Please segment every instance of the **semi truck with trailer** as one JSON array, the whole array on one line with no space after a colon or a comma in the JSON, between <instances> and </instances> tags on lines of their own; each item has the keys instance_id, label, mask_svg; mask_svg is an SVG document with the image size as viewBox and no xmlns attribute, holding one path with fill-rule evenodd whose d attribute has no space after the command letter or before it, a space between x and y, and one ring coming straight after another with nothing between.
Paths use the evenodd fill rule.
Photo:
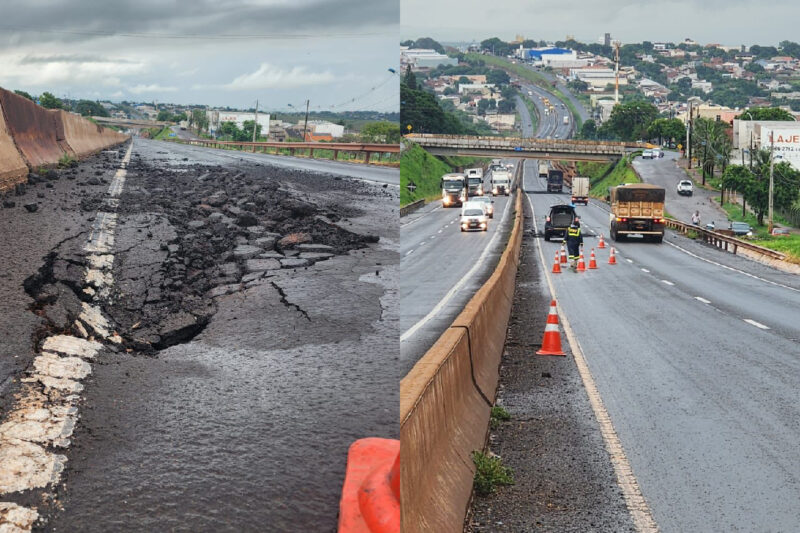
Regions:
<instances>
[{"instance_id":1,"label":"semi truck with trailer","mask_svg":"<svg viewBox=\"0 0 800 533\"><path fill-rule=\"evenodd\" d=\"M571 200L573 204L579 204L588 205L590 183L590 179L587 177L574 177L572 181Z\"/></svg>"},{"instance_id":2,"label":"semi truck with trailer","mask_svg":"<svg viewBox=\"0 0 800 533\"><path fill-rule=\"evenodd\" d=\"M441 180L442 198L443 207L460 207L466 201L468 197L466 175L458 173L450 173L444 175Z\"/></svg>"},{"instance_id":3,"label":"semi truck with trailer","mask_svg":"<svg viewBox=\"0 0 800 533\"><path fill-rule=\"evenodd\" d=\"M610 218L610 237L616 241L625 239L630 235L641 235L643 239L659 243L662 242L665 231L664 207L665 199L665 188L656 185L643 183L621 185L609 188L608 199L611 207Z\"/></svg>"},{"instance_id":4,"label":"semi truck with trailer","mask_svg":"<svg viewBox=\"0 0 800 533\"><path fill-rule=\"evenodd\" d=\"M504 195L507 196L510 194L511 180L511 173L507 170L496 170L491 173L491 189L494 196Z\"/></svg>"},{"instance_id":5,"label":"semi truck with trailer","mask_svg":"<svg viewBox=\"0 0 800 533\"><path fill-rule=\"evenodd\" d=\"M547 192L556 192L561 193L563 189L563 173L561 170L553 169L549 169L547 176Z\"/></svg>"},{"instance_id":6,"label":"semi truck with trailer","mask_svg":"<svg viewBox=\"0 0 800 533\"><path fill-rule=\"evenodd\" d=\"M475 196L483 196L484 192L483 187L483 169L479 168L470 168L466 170L466 174L468 190L468 197Z\"/></svg>"}]
</instances>

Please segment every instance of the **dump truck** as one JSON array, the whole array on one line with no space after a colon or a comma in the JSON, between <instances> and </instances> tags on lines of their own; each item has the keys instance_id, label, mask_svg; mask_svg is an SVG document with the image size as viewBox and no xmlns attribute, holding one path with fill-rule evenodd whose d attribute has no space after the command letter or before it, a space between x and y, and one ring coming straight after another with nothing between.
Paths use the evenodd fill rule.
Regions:
<instances>
[{"instance_id":1,"label":"dump truck","mask_svg":"<svg viewBox=\"0 0 800 533\"><path fill-rule=\"evenodd\" d=\"M563 186L563 173L561 170L553 169L549 169L547 176L547 192L562 192Z\"/></svg>"},{"instance_id":2,"label":"dump truck","mask_svg":"<svg viewBox=\"0 0 800 533\"><path fill-rule=\"evenodd\" d=\"M460 207L467 199L467 183L465 174L456 173L450 173L444 175L441 180L442 198L443 207Z\"/></svg>"},{"instance_id":3,"label":"dump truck","mask_svg":"<svg viewBox=\"0 0 800 533\"><path fill-rule=\"evenodd\" d=\"M659 243L662 242L665 231L664 204L665 200L665 188L652 184L636 183L634 184L627 184L609 188L608 200L611 206L610 219L610 237L616 241L625 239L631 235L641 235L643 239Z\"/></svg>"},{"instance_id":4,"label":"dump truck","mask_svg":"<svg viewBox=\"0 0 800 533\"><path fill-rule=\"evenodd\" d=\"M547 179L548 173L549 167L547 163L539 163L538 168L538 174L539 178Z\"/></svg>"},{"instance_id":5,"label":"dump truck","mask_svg":"<svg viewBox=\"0 0 800 533\"><path fill-rule=\"evenodd\" d=\"M571 200L574 205L580 203L584 205L588 205L590 183L590 179L587 177L575 177L572 181Z\"/></svg>"}]
</instances>

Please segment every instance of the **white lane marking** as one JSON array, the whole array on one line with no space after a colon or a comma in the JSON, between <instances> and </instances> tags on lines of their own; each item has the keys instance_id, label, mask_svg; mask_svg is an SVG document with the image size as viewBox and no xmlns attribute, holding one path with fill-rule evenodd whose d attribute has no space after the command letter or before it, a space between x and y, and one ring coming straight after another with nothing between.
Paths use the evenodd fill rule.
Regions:
<instances>
[{"instance_id":1,"label":"white lane marking","mask_svg":"<svg viewBox=\"0 0 800 533\"><path fill-rule=\"evenodd\" d=\"M441 234L443 231L443 229L439 229L437 233Z\"/></svg>"},{"instance_id":2,"label":"white lane marking","mask_svg":"<svg viewBox=\"0 0 800 533\"><path fill-rule=\"evenodd\" d=\"M445 295L424 317L400 335L400 341L404 342L414 335L417 331L440 312L449 301L485 262L498 237L501 232L499 230L494 232L490 240L477 260L472 267ZM506 204L500 224L500 228L504 224L508 216L512 202L508 201Z\"/></svg>"},{"instance_id":3,"label":"white lane marking","mask_svg":"<svg viewBox=\"0 0 800 533\"><path fill-rule=\"evenodd\" d=\"M709 304L712 303L708 300L702 297L696 296L695 299L705 304Z\"/></svg>"},{"instance_id":4,"label":"white lane marking","mask_svg":"<svg viewBox=\"0 0 800 533\"><path fill-rule=\"evenodd\" d=\"M761 329L766 330L771 329L767 326L754 320L750 319L743 319L745 322Z\"/></svg>"},{"instance_id":5,"label":"white lane marking","mask_svg":"<svg viewBox=\"0 0 800 533\"><path fill-rule=\"evenodd\" d=\"M407 256L414 252L414 249L410 249L412 250L407 251L405 255Z\"/></svg>"},{"instance_id":6,"label":"white lane marking","mask_svg":"<svg viewBox=\"0 0 800 533\"><path fill-rule=\"evenodd\" d=\"M442 208L441 204L437 204L434 208L411 220L400 225L401 228L411 225L419 221L425 219L429 215L437 210Z\"/></svg>"},{"instance_id":7,"label":"white lane marking","mask_svg":"<svg viewBox=\"0 0 800 533\"><path fill-rule=\"evenodd\" d=\"M421 246L426 244L424 240L423 242L419 243L420 247Z\"/></svg>"},{"instance_id":8,"label":"white lane marking","mask_svg":"<svg viewBox=\"0 0 800 533\"><path fill-rule=\"evenodd\" d=\"M431 240L436 238L436 235L432 235L430 238Z\"/></svg>"},{"instance_id":9,"label":"white lane marking","mask_svg":"<svg viewBox=\"0 0 800 533\"><path fill-rule=\"evenodd\" d=\"M634 263L633 262L631 259L627 259L626 257L626 261L630 263Z\"/></svg>"},{"instance_id":10,"label":"white lane marking","mask_svg":"<svg viewBox=\"0 0 800 533\"><path fill-rule=\"evenodd\" d=\"M594 414L597 420L616 475L618 484L623 494L628 509L637 531L644 533L658 533L658 527L639 486L621 443L592 376L581 347L556 297L556 292L549 269L544 266L543 271L549 287L551 299L556 300L559 318L588 396ZM541 239L535 239L539 254L540 265L546 265ZM538 232L534 208L530 196L526 193L532 216L534 231ZM523 168L523 190L525 189Z\"/></svg>"},{"instance_id":11,"label":"white lane marking","mask_svg":"<svg viewBox=\"0 0 800 533\"><path fill-rule=\"evenodd\" d=\"M671 286L674 286L674 283L668 280L660 280L664 283Z\"/></svg>"},{"instance_id":12,"label":"white lane marking","mask_svg":"<svg viewBox=\"0 0 800 533\"><path fill-rule=\"evenodd\" d=\"M735 268L701 257L675 244L664 240L665 243L676 248L690 256L703 261L720 267L761 281L769 284L790 290L800 293L800 289L789 286L763 278Z\"/></svg>"},{"instance_id":13,"label":"white lane marking","mask_svg":"<svg viewBox=\"0 0 800 533\"><path fill-rule=\"evenodd\" d=\"M649 270L645 268L641 268L642 271L646 273L650 273L650 271Z\"/></svg>"}]
</instances>

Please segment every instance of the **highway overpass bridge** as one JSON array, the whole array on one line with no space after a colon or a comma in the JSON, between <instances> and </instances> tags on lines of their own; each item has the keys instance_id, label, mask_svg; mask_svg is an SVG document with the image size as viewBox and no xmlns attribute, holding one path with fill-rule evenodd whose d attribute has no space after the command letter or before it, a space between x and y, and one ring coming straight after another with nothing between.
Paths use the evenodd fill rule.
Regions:
<instances>
[{"instance_id":1,"label":"highway overpass bridge","mask_svg":"<svg viewBox=\"0 0 800 533\"><path fill-rule=\"evenodd\" d=\"M513 157L529 158L541 160L606 161L615 161L630 153L653 146L645 143L633 143L602 141L583 141L562 139L516 138L488 137L429 134L408 134L405 138L419 145L433 155L457 155L504 158Z\"/></svg>"},{"instance_id":2,"label":"highway overpass bridge","mask_svg":"<svg viewBox=\"0 0 800 533\"><path fill-rule=\"evenodd\" d=\"M109 117L93 116L92 119L98 123L104 125L112 125L127 128L138 129L156 127L164 127L171 124L167 122L152 121L146 120L124 119Z\"/></svg>"}]
</instances>

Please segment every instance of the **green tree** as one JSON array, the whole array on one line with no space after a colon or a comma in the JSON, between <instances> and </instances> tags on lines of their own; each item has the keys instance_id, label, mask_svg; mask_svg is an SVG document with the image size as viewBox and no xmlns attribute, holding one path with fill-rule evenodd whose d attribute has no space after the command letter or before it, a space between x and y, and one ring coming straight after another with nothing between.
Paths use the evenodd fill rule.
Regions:
<instances>
[{"instance_id":1,"label":"green tree","mask_svg":"<svg viewBox=\"0 0 800 533\"><path fill-rule=\"evenodd\" d=\"M487 75L487 82L499 86L507 85L510 81L510 77L505 71L497 69L491 69Z\"/></svg>"},{"instance_id":2,"label":"green tree","mask_svg":"<svg viewBox=\"0 0 800 533\"><path fill-rule=\"evenodd\" d=\"M516 107L515 101L508 99L504 99L497 103L498 112L503 113L513 113Z\"/></svg>"},{"instance_id":3,"label":"green tree","mask_svg":"<svg viewBox=\"0 0 800 533\"><path fill-rule=\"evenodd\" d=\"M217 138L229 140L239 140L242 133L238 126L233 122L226 121L221 123L216 133Z\"/></svg>"},{"instance_id":4,"label":"green tree","mask_svg":"<svg viewBox=\"0 0 800 533\"><path fill-rule=\"evenodd\" d=\"M492 53L498 56L506 56L510 54L512 50L512 46L496 37L492 37L494 38L487 39L481 42L480 45L481 49Z\"/></svg>"},{"instance_id":5,"label":"green tree","mask_svg":"<svg viewBox=\"0 0 800 533\"><path fill-rule=\"evenodd\" d=\"M361 137L364 142L375 143L379 143L396 144L400 142L400 126L396 123L385 121L373 122L365 124L361 131Z\"/></svg>"},{"instance_id":6,"label":"green tree","mask_svg":"<svg viewBox=\"0 0 800 533\"><path fill-rule=\"evenodd\" d=\"M45 108L50 109L64 109L64 105L62 101L49 92L44 92L39 98L39 105Z\"/></svg>"},{"instance_id":7,"label":"green tree","mask_svg":"<svg viewBox=\"0 0 800 533\"><path fill-rule=\"evenodd\" d=\"M413 44L413 48L426 49L432 49L436 51L441 54L445 54L445 49L440 43L433 39L429 37L423 37L416 40Z\"/></svg>"},{"instance_id":8,"label":"green tree","mask_svg":"<svg viewBox=\"0 0 800 533\"><path fill-rule=\"evenodd\" d=\"M638 101L634 101L629 103L620 104L614 107L607 122L609 131L618 138L627 141L632 141L644 138L647 134L647 129L652 121L658 116L658 111L656 107L648 102Z\"/></svg>"},{"instance_id":9,"label":"green tree","mask_svg":"<svg viewBox=\"0 0 800 533\"><path fill-rule=\"evenodd\" d=\"M597 138L597 129L596 122L592 119L587 119L583 124L580 131L580 138L586 140L593 140Z\"/></svg>"},{"instance_id":10,"label":"green tree","mask_svg":"<svg viewBox=\"0 0 800 533\"><path fill-rule=\"evenodd\" d=\"M648 135L649 139L658 139L659 144L663 144L665 140L677 143L683 143L685 138L685 125L681 120L677 119L657 118L652 122L648 128Z\"/></svg>"},{"instance_id":11,"label":"green tree","mask_svg":"<svg viewBox=\"0 0 800 533\"><path fill-rule=\"evenodd\" d=\"M80 100L75 106L75 111L83 116L99 116L108 117L110 115L104 106L97 102L86 100Z\"/></svg>"},{"instance_id":12,"label":"green tree","mask_svg":"<svg viewBox=\"0 0 800 533\"><path fill-rule=\"evenodd\" d=\"M726 123L701 117L693 120L692 137L693 152L701 163L703 171L703 186L707 177L713 176L717 165L721 165L724 171L730 160L730 153L732 149L731 141L727 130L731 127Z\"/></svg>"},{"instance_id":13,"label":"green tree","mask_svg":"<svg viewBox=\"0 0 800 533\"><path fill-rule=\"evenodd\" d=\"M764 224L764 216L768 213L769 195L770 156L769 150L761 150L754 155L754 164L752 169L745 166L733 165L729 166L723 174L723 187L739 191L756 215L759 226ZM788 208L797 201L800 194L800 171L795 170L788 162L782 161L774 165L773 194L773 205L776 210L782 210Z\"/></svg>"},{"instance_id":14,"label":"green tree","mask_svg":"<svg viewBox=\"0 0 800 533\"><path fill-rule=\"evenodd\" d=\"M411 87L402 79L401 83L400 108L400 122L403 133L408 133L411 126L410 132L419 133L463 134L471 133L460 121L456 116L443 110L433 95L423 90Z\"/></svg>"},{"instance_id":15,"label":"green tree","mask_svg":"<svg viewBox=\"0 0 800 533\"><path fill-rule=\"evenodd\" d=\"M170 111L164 110L160 110L158 113L157 117L157 121L164 122L170 122L174 121L173 115Z\"/></svg>"},{"instance_id":16,"label":"green tree","mask_svg":"<svg viewBox=\"0 0 800 533\"><path fill-rule=\"evenodd\" d=\"M583 92L587 91L589 87L587 83L579 79L575 79L567 83L567 86L571 89L576 92Z\"/></svg>"},{"instance_id":17,"label":"green tree","mask_svg":"<svg viewBox=\"0 0 800 533\"><path fill-rule=\"evenodd\" d=\"M407 66L403 81L409 87L413 89L418 89L418 84L414 73L411 68L411 64L407 65Z\"/></svg>"},{"instance_id":18,"label":"green tree","mask_svg":"<svg viewBox=\"0 0 800 533\"><path fill-rule=\"evenodd\" d=\"M679 91L685 94L692 88L692 80L688 77L682 77L677 80L676 84Z\"/></svg>"},{"instance_id":19,"label":"green tree","mask_svg":"<svg viewBox=\"0 0 800 533\"><path fill-rule=\"evenodd\" d=\"M248 142L253 140L253 129L255 124L256 130L255 140L258 140L261 135L261 131L262 127L261 124L256 124L254 120L245 120L239 134L236 139L237 141Z\"/></svg>"},{"instance_id":20,"label":"green tree","mask_svg":"<svg viewBox=\"0 0 800 533\"><path fill-rule=\"evenodd\" d=\"M193 109L191 115L190 120L190 124L194 125L198 131L207 131L209 126L209 120L206 113L204 109Z\"/></svg>"},{"instance_id":21,"label":"green tree","mask_svg":"<svg viewBox=\"0 0 800 533\"><path fill-rule=\"evenodd\" d=\"M777 107L758 107L756 108L749 108L742 112L737 118L741 120L759 120L782 121L794 121L792 114L785 110Z\"/></svg>"},{"instance_id":22,"label":"green tree","mask_svg":"<svg viewBox=\"0 0 800 533\"><path fill-rule=\"evenodd\" d=\"M19 90L15 90L14 93L18 95L22 96L32 101L35 101L35 98L25 91Z\"/></svg>"}]
</instances>

